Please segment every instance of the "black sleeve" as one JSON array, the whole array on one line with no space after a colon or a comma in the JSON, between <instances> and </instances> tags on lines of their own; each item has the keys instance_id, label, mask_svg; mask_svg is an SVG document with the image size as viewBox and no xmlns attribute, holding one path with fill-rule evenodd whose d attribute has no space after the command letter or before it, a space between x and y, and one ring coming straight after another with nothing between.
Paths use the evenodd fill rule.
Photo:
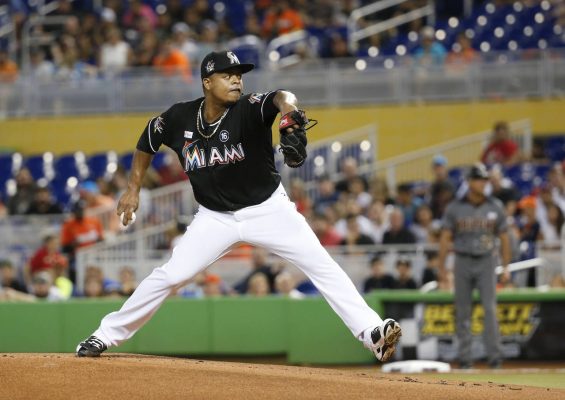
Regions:
<instances>
[{"instance_id":1,"label":"black sleeve","mask_svg":"<svg viewBox=\"0 0 565 400\"><path fill-rule=\"evenodd\" d=\"M172 117L174 106L173 106L160 115L152 118L148 122L139 139L136 148L141 151L151 154L156 154L162 144L169 145L171 133L173 131L172 127L173 121Z\"/></svg>"},{"instance_id":2,"label":"black sleeve","mask_svg":"<svg viewBox=\"0 0 565 400\"><path fill-rule=\"evenodd\" d=\"M278 90L264 93L254 93L245 96L246 109L248 117L249 117L267 127L271 127L276 117L279 112L278 108L274 105L273 100L278 91Z\"/></svg>"}]
</instances>

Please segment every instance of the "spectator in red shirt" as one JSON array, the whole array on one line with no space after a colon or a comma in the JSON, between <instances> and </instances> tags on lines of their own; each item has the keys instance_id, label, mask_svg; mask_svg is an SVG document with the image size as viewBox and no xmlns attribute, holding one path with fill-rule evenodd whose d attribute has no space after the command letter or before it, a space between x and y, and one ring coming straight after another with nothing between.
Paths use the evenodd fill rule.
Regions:
<instances>
[{"instance_id":1,"label":"spectator in red shirt","mask_svg":"<svg viewBox=\"0 0 565 400\"><path fill-rule=\"evenodd\" d=\"M339 246L343 238L339 235L337 231L333 228L327 216L321 213L315 213L311 222L312 228L314 232L318 238L323 247L330 246Z\"/></svg>"},{"instance_id":2,"label":"spectator in red shirt","mask_svg":"<svg viewBox=\"0 0 565 400\"><path fill-rule=\"evenodd\" d=\"M141 23L141 20L145 20L144 22L148 23L152 29L156 28L158 21L157 16L151 7L145 4L139 0L130 0L129 8L124 15L122 21L124 26L128 28L138 28Z\"/></svg>"},{"instance_id":3,"label":"spectator in red shirt","mask_svg":"<svg viewBox=\"0 0 565 400\"><path fill-rule=\"evenodd\" d=\"M53 235L49 235L44 238L42 247L37 250L32 257L29 263L29 272L26 277L27 280L40 271L50 271L54 268L55 263L59 261L60 257L64 257L59 250L59 242L57 237Z\"/></svg>"},{"instance_id":4,"label":"spectator in red shirt","mask_svg":"<svg viewBox=\"0 0 565 400\"><path fill-rule=\"evenodd\" d=\"M311 214L313 206L312 202L306 191L303 180L296 178L291 181L290 185L289 196L294 203L296 207L298 212L307 217Z\"/></svg>"},{"instance_id":5,"label":"spectator in red shirt","mask_svg":"<svg viewBox=\"0 0 565 400\"><path fill-rule=\"evenodd\" d=\"M520 161L520 152L518 146L509 136L509 128L507 123L503 121L495 123L493 134L491 140L481 157L481 161L485 164L490 165L497 164L501 164L506 167L514 165Z\"/></svg>"}]
</instances>

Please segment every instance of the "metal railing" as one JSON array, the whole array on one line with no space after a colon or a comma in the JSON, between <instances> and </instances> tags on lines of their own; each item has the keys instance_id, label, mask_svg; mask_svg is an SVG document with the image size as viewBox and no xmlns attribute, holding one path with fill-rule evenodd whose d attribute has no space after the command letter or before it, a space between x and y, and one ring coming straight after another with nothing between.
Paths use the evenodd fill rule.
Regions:
<instances>
[{"instance_id":1,"label":"metal railing","mask_svg":"<svg viewBox=\"0 0 565 400\"><path fill-rule=\"evenodd\" d=\"M77 289L82 290L86 269L93 266L101 269L105 277L118 280L119 271L125 267L133 267L139 281L150 274L152 270L165 264L171 256L171 249L160 249L156 246L163 244L171 225L164 224L121 238L116 242L109 245L101 243L79 251L77 257ZM412 275L416 282L421 282L426 262L426 252L437 251L438 247L434 244L396 245L380 245L358 246L353 253L351 247L343 246L327 247L328 252L344 270L360 290L364 281L370 274L369 264L375 254L379 254L384 264L386 272L396 276L395 265L399 257L410 260ZM236 248L216 261L207 268L208 272L220 275L226 284L232 286L252 270L252 261L249 249ZM535 268L537 286L547 286L555 275L561 272L556 266L556 260L560 260L561 254L559 249L543 249L543 243L539 244L538 258L513 264L510 271L521 273L531 268ZM271 253L269 261L280 269L284 268L294 276L296 281L306 280L306 276L299 269ZM523 285L528 281L516 276L516 281ZM454 260L451 256L447 262L451 266Z\"/></svg>"},{"instance_id":2,"label":"metal railing","mask_svg":"<svg viewBox=\"0 0 565 400\"><path fill-rule=\"evenodd\" d=\"M283 72L260 69L245 76L245 89L250 92L263 91L274 88L283 88L293 91L304 106L320 105L329 106L357 104L404 103L427 101L441 101L541 98L562 97L565 93L565 50L549 50L544 52L508 52L483 54L481 62L460 66L447 64L441 68L422 68L410 57L375 57L304 61ZM38 81L29 76L20 78L14 84L0 84L0 115L9 116L53 115L95 113L120 113L163 110L175 102L202 96L201 86L197 79L188 84L182 77L166 77L153 69L135 68L116 75L100 75L95 77L56 81ZM521 57L532 57L526 61Z\"/></svg>"},{"instance_id":3,"label":"metal railing","mask_svg":"<svg viewBox=\"0 0 565 400\"><path fill-rule=\"evenodd\" d=\"M111 279L116 279L120 270L127 265L135 269L137 278L141 279L149 274L153 269L162 265L170 258L171 250L167 248L163 249L161 244L167 243L167 233L173 228L172 224L164 224L136 232L131 235L119 237L112 243L99 243L90 247L81 249L77 253L77 287L81 290L87 267L94 266L101 268L105 276ZM410 254L414 273L419 281L424 267L426 251L436 249L435 245L375 245L373 246L359 246L357 253L350 253L346 247L337 246L328 248L329 252L348 274L355 283L360 284L368 275L368 265L373 255L377 253L382 254L389 273L394 270L394 265L399 255ZM252 261L248 249L239 250L236 248L212 264L209 271L219 274L226 283L233 284L243 277L249 271ZM298 269L293 269L293 275L300 279L306 278ZM283 261L272 255L275 264Z\"/></svg>"},{"instance_id":4,"label":"metal railing","mask_svg":"<svg viewBox=\"0 0 565 400\"><path fill-rule=\"evenodd\" d=\"M192 215L196 209L197 205L190 185L188 181L182 181L155 189L140 192L140 204L136 214L136 221L127 232L135 230L139 230L149 226L159 225L173 221L179 216L184 215ZM100 220L105 231L112 236L120 232L119 223L116 213L116 208L117 204L110 206L103 206L89 209L86 213L90 216L96 217Z\"/></svg>"},{"instance_id":5,"label":"metal railing","mask_svg":"<svg viewBox=\"0 0 565 400\"><path fill-rule=\"evenodd\" d=\"M421 149L367 165L361 167L360 172L385 178L390 189L394 189L398 183L409 181L424 181L432 178L431 164L433 157L437 154L441 154L448 159L450 167L469 165L478 160L482 152L492 135L492 131L485 131L466 136ZM528 159L531 154L533 137L532 136L532 125L530 120L525 119L509 123L512 139L517 142L525 159Z\"/></svg>"},{"instance_id":6,"label":"metal railing","mask_svg":"<svg viewBox=\"0 0 565 400\"><path fill-rule=\"evenodd\" d=\"M371 36L379 34L393 28L424 17L432 16L432 20L429 25L433 25L435 10L431 1L425 6L410 11L404 14L398 15L384 21L378 22L362 28L358 28L358 23L362 18L399 5L409 0L380 0L352 11L348 19L347 27L348 31L349 48L353 52L357 51L359 41Z\"/></svg>"},{"instance_id":7,"label":"metal railing","mask_svg":"<svg viewBox=\"0 0 565 400\"><path fill-rule=\"evenodd\" d=\"M378 152L378 130L376 125L371 124L308 144L308 157L305 165L297 169L292 169L285 166L282 155L278 151L275 158L277 167L284 185L288 188L294 179L300 179L304 184L304 189L312 200L317 199L317 183L320 176L326 175L336 182L342 176L340 171L342 161L349 157L356 159L359 165L366 170L371 170L370 166L375 164L375 156Z\"/></svg>"},{"instance_id":8,"label":"metal railing","mask_svg":"<svg viewBox=\"0 0 565 400\"><path fill-rule=\"evenodd\" d=\"M333 181L341 180L340 163L349 156L355 158L359 164L359 172L368 177L378 176L386 179L389 188L395 188L398 183L406 181L422 181L431 179L431 161L435 154L440 153L448 158L452 167L471 164L478 159L484 147L491 135L490 131L481 132L381 161L375 160L378 140L376 125L369 125L313 143L309 147L309 157L306 165L299 169L293 169L283 166L283 156L276 150L275 161L285 187L289 188L293 179L299 179L303 182L305 191L312 200L317 199L317 182L320 175L326 175ZM197 205L190 184L185 181L149 191L147 198L142 198L137 215L138 219L132 229L139 229L149 226L166 223L174 219L178 215L192 215ZM527 159L532 145L531 123L528 119L509 123L513 138L519 145ZM99 217L106 231L117 233L116 215L115 207L102 207L89 210L89 214Z\"/></svg>"}]
</instances>

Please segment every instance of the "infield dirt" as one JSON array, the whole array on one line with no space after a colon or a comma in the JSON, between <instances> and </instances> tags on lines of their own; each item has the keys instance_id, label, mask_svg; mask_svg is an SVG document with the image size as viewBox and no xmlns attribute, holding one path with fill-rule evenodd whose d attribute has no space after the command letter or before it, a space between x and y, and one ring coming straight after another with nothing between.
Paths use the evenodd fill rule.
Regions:
<instances>
[{"instance_id":1,"label":"infield dirt","mask_svg":"<svg viewBox=\"0 0 565 400\"><path fill-rule=\"evenodd\" d=\"M383 374L379 372L360 372L315 368L211 361L166 357L145 356L126 354L106 354L98 359L78 358L70 354L0 354L0 399L66 399L110 399L114 400L129 399L311 399L359 399L414 400L437 399L445 400L476 399L556 400L565 398L565 390L501 384L448 381L426 377L407 376L402 374Z\"/></svg>"}]
</instances>

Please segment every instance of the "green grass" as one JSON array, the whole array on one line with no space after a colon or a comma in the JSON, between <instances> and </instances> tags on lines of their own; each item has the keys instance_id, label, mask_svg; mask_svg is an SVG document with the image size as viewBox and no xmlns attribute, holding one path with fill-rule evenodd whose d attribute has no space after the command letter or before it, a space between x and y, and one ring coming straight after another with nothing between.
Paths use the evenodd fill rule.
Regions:
<instances>
[{"instance_id":1,"label":"green grass","mask_svg":"<svg viewBox=\"0 0 565 400\"><path fill-rule=\"evenodd\" d=\"M565 389L565 373L553 372L528 372L520 373L514 372L510 373L498 372L490 373L472 373L474 372L464 373L436 374L416 374L412 376L415 378L421 378L442 379L452 381L464 381L487 382L532 386L548 388L556 388Z\"/></svg>"}]
</instances>

